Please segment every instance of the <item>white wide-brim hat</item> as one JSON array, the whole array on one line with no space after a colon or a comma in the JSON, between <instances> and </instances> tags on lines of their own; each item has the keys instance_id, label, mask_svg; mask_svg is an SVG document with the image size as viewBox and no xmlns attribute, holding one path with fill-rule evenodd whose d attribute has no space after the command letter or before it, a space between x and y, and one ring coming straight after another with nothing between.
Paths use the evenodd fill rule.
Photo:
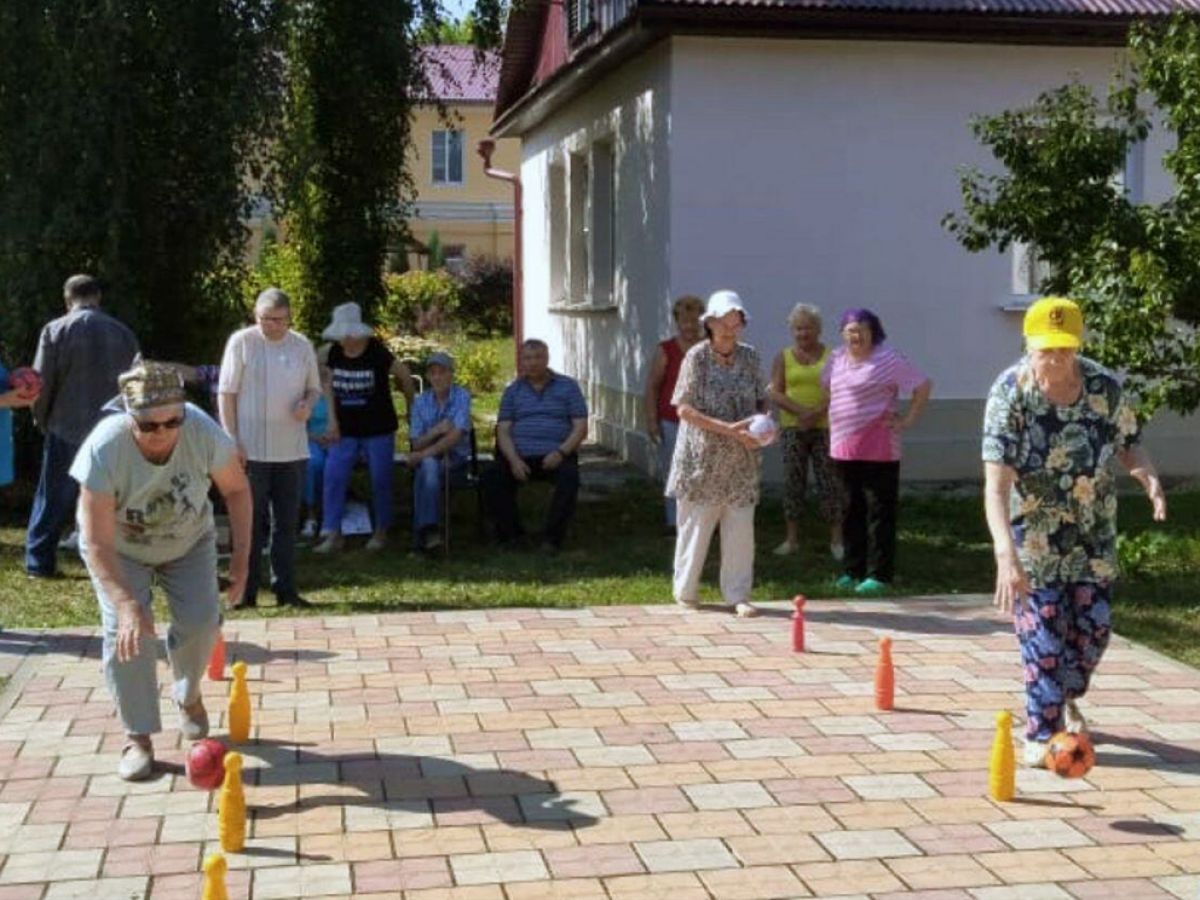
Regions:
<instances>
[{"instance_id":1,"label":"white wide-brim hat","mask_svg":"<svg viewBox=\"0 0 1200 900\"><path fill-rule=\"evenodd\" d=\"M374 329L362 321L361 309L357 303L350 302L334 307L331 324L321 333L324 339L336 341L356 337L370 337L374 335Z\"/></svg>"},{"instance_id":2,"label":"white wide-brim hat","mask_svg":"<svg viewBox=\"0 0 1200 900\"><path fill-rule=\"evenodd\" d=\"M736 310L740 312L746 324L751 320L739 295L731 290L720 290L711 294L708 299L705 311L701 317L702 322L712 318L719 318L731 311Z\"/></svg>"}]
</instances>

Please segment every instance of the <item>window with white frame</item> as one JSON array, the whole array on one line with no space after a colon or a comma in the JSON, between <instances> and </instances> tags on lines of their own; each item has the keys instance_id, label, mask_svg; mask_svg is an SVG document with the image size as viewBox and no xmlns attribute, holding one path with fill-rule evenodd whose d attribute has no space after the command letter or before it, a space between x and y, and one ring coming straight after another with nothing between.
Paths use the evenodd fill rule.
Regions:
<instances>
[{"instance_id":1,"label":"window with white frame","mask_svg":"<svg viewBox=\"0 0 1200 900\"><path fill-rule=\"evenodd\" d=\"M607 306L614 302L615 269L616 189L616 172L613 145L610 141L599 141L592 145L590 172L591 176L589 209L591 241L591 270L589 300L592 306Z\"/></svg>"},{"instance_id":2,"label":"window with white frame","mask_svg":"<svg viewBox=\"0 0 1200 900\"><path fill-rule=\"evenodd\" d=\"M575 304L587 304L589 292L591 227L588 154L584 152L569 154L568 161L568 236L568 301Z\"/></svg>"},{"instance_id":3,"label":"window with white frame","mask_svg":"<svg viewBox=\"0 0 1200 900\"><path fill-rule=\"evenodd\" d=\"M568 300L567 269L567 234L568 230L567 211L566 167L560 163L552 163L548 166L547 177L547 199L549 232L548 236L549 252L550 302L559 306Z\"/></svg>"},{"instance_id":4,"label":"window with white frame","mask_svg":"<svg viewBox=\"0 0 1200 900\"><path fill-rule=\"evenodd\" d=\"M432 132L432 180L434 184L445 185L461 185L463 181L463 150L464 136L462 131L437 129Z\"/></svg>"}]
</instances>

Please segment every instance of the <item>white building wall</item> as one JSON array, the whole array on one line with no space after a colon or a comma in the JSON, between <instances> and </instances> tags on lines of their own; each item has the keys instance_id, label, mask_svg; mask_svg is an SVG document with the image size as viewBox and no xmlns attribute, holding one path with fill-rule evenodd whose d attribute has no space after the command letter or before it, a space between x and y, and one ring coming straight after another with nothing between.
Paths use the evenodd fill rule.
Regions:
<instances>
[{"instance_id":1,"label":"white building wall","mask_svg":"<svg viewBox=\"0 0 1200 900\"><path fill-rule=\"evenodd\" d=\"M826 312L826 338L834 342L836 317L846 307L867 306L880 313L893 343L927 371L934 382L935 403L922 426L907 438L906 475L925 478L977 476L979 404L995 375L1020 354L1020 298L1012 294L1012 261L1007 253L968 254L940 224L944 214L960 209L958 170L962 165L995 166L969 130L971 117L1029 103L1041 92L1077 78L1103 94L1119 58L1116 49L866 41L817 41L683 37L664 42L607 77L525 137L523 173L526 187L526 336L544 336L551 344L552 364L587 382L598 438L643 462L650 456L640 434L640 400L649 351L671 331L669 308L672 297L729 287L741 293L753 317L746 339L760 348L765 362L788 341L785 314L797 300L815 303ZM545 176L548 160L606 134L617 135L617 285L611 310L585 312L556 310L551 290ZM1142 189L1154 200L1170 190L1159 164L1164 138L1157 133L1143 154ZM1197 436L1196 427L1167 424L1178 452Z\"/></svg>"},{"instance_id":2,"label":"white building wall","mask_svg":"<svg viewBox=\"0 0 1200 900\"><path fill-rule=\"evenodd\" d=\"M641 390L641 361L660 326L653 311L666 304L670 292L666 251L669 241L669 190L667 157L670 138L670 50L665 41L604 79L539 128L524 135L522 173L525 195L525 336L544 338L550 345L552 366L584 381L593 411L602 424L629 415L633 395ZM550 164L561 164L569 153L584 153L597 141L610 143L615 161L615 248L612 297L588 306L588 296L557 296L552 282L550 197L547 176ZM620 435L600 432L601 439L616 440ZM613 399L624 408L611 408ZM599 394L601 385L611 390Z\"/></svg>"},{"instance_id":3,"label":"white building wall","mask_svg":"<svg viewBox=\"0 0 1200 900\"><path fill-rule=\"evenodd\" d=\"M968 129L970 117L1022 105L1074 75L1103 90L1118 58L1112 49L831 41L790 41L683 38L674 42L675 122L670 162L676 186L693 186L672 195L672 282L707 289L728 286L741 292L754 317L747 339L772 353L787 342L784 319L793 302L817 303L831 321L847 307L866 306L879 313L893 342L931 375L941 399L980 398L997 372L1020 352L1020 314L1001 310L1013 301L1009 256L967 253L940 224L945 213L961 208L957 170L964 164L988 165L991 160Z\"/></svg>"}]
</instances>

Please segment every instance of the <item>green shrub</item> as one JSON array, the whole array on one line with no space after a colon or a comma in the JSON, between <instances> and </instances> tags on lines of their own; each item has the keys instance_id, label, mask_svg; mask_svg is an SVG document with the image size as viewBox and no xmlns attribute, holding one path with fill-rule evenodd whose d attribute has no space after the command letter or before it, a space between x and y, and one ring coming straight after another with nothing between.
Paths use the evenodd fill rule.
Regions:
<instances>
[{"instance_id":1,"label":"green shrub","mask_svg":"<svg viewBox=\"0 0 1200 900\"><path fill-rule=\"evenodd\" d=\"M279 241L274 234L268 232L265 236L255 266L247 273L242 292L247 311L252 310L255 299L260 292L269 287L278 287L287 294L291 302L291 313L294 321L303 321L306 296L299 248L296 244Z\"/></svg>"},{"instance_id":2,"label":"green shrub","mask_svg":"<svg viewBox=\"0 0 1200 900\"><path fill-rule=\"evenodd\" d=\"M1117 541L1119 566L1121 573L1127 577L1147 575L1151 570L1166 563L1172 552L1171 540L1163 533L1156 531L1148 531L1133 535L1119 534Z\"/></svg>"},{"instance_id":3,"label":"green shrub","mask_svg":"<svg viewBox=\"0 0 1200 900\"><path fill-rule=\"evenodd\" d=\"M413 271L385 277L386 297L378 312L378 324L393 334L414 332L422 335L442 330L459 308L462 292L458 283L446 271Z\"/></svg>"},{"instance_id":4,"label":"green shrub","mask_svg":"<svg viewBox=\"0 0 1200 900\"><path fill-rule=\"evenodd\" d=\"M466 341L460 344L455 351L456 380L474 395L493 391L497 388L501 367L497 348L492 344Z\"/></svg>"},{"instance_id":5,"label":"green shrub","mask_svg":"<svg viewBox=\"0 0 1200 900\"><path fill-rule=\"evenodd\" d=\"M456 276L462 290L462 297L457 318L463 329L474 335L487 336L511 333L512 327L513 264L510 259L500 259L496 257L470 255L467 259L461 273Z\"/></svg>"}]
</instances>

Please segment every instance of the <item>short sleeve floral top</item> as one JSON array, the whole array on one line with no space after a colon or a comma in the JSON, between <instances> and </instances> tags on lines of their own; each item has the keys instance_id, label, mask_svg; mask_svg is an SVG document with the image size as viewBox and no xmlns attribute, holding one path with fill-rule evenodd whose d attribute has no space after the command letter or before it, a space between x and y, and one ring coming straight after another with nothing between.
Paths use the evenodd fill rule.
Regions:
<instances>
[{"instance_id":1,"label":"short sleeve floral top","mask_svg":"<svg viewBox=\"0 0 1200 900\"><path fill-rule=\"evenodd\" d=\"M681 421L666 494L702 505L750 506L758 503L761 477L761 452L748 449L735 439ZM726 366L719 363L708 341L703 341L686 353L671 403L677 406L685 404L710 417L731 423L753 416L765 401L765 384L761 376L758 352L747 344L737 344L732 364Z\"/></svg>"},{"instance_id":2,"label":"short sleeve floral top","mask_svg":"<svg viewBox=\"0 0 1200 900\"><path fill-rule=\"evenodd\" d=\"M1116 537L1117 495L1113 461L1116 454L1140 442L1140 425L1115 375L1095 362L1079 356L1084 386L1080 397L1072 406L1054 406L1038 388L1027 359L1002 373L990 390L985 414L982 457L985 462L1001 463L1016 470L1017 479L1010 503L1013 534L1021 561L1034 587L1072 583L1107 583L1117 576Z\"/></svg>"}]
</instances>

